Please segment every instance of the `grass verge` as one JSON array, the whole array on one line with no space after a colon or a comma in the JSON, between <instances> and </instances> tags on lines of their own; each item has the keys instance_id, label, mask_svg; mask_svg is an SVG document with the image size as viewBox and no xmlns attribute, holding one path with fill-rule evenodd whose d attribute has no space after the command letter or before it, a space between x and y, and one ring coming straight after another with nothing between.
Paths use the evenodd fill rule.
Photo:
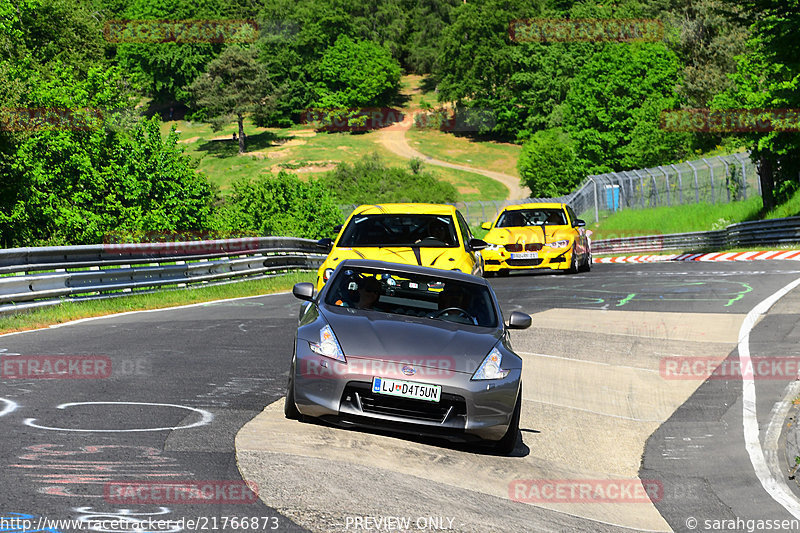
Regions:
<instances>
[{"instance_id":1,"label":"grass verge","mask_svg":"<svg viewBox=\"0 0 800 533\"><path fill-rule=\"evenodd\" d=\"M54 306L11 315L0 316L0 334L40 328L84 318L101 316L123 312L171 307L231 298L254 296L290 290L295 283L306 281L311 282L316 281L316 274L312 272L296 272L265 279L178 290L161 291L103 300L89 300L81 302L67 302Z\"/></svg>"},{"instance_id":2,"label":"grass verge","mask_svg":"<svg viewBox=\"0 0 800 533\"><path fill-rule=\"evenodd\" d=\"M762 201L759 196L747 200L725 204L692 204L644 209L626 209L610 215L596 223L589 224L587 228L593 230L593 240L645 235L680 233L723 229L730 224L759 219L759 214L762 209Z\"/></svg>"}]
</instances>

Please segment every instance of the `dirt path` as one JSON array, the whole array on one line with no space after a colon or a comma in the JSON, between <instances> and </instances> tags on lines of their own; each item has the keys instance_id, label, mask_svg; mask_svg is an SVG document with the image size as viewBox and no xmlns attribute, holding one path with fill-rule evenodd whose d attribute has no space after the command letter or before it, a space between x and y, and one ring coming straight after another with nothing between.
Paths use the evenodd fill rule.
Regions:
<instances>
[{"instance_id":1,"label":"dirt path","mask_svg":"<svg viewBox=\"0 0 800 533\"><path fill-rule=\"evenodd\" d=\"M390 127L381 130L379 139L382 145L392 152L399 156L410 159L416 157L431 165L439 166L481 174L502 183L509 191L506 199L515 200L528 198L530 194L528 190L520 186L518 178L513 176L498 172L479 169L465 165L456 164L434 159L412 148L408 143L405 136L405 130Z\"/></svg>"}]
</instances>

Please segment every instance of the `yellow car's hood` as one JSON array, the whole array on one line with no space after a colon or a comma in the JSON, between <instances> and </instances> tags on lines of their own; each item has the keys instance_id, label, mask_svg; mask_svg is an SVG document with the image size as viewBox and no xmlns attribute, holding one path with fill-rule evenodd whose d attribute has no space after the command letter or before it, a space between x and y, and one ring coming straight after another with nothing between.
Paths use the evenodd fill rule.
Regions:
<instances>
[{"instance_id":1,"label":"yellow car's hood","mask_svg":"<svg viewBox=\"0 0 800 533\"><path fill-rule=\"evenodd\" d=\"M542 227L534 226L529 227L493 228L483 239L488 243L502 245L510 243L520 243L520 244L549 242L573 238L575 237L575 231L568 226L544 226L545 237L543 241Z\"/></svg>"},{"instance_id":2,"label":"yellow car's hood","mask_svg":"<svg viewBox=\"0 0 800 533\"><path fill-rule=\"evenodd\" d=\"M346 259L367 259L414 265L428 266L448 270L459 267L459 259L463 259L464 249L460 247L449 248L423 247L364 247L346 248L336 248L331 254L329 258L333 266Z\"/></svg>"}]
</instances>

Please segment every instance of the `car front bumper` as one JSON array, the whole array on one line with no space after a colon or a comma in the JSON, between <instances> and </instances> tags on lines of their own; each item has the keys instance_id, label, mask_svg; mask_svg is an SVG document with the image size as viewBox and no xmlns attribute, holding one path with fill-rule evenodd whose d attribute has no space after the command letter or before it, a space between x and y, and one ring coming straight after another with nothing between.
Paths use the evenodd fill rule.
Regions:
<instances>
[{"instance_id":1,"label":"car front bumper","mask_svg":"<svg viewBox=\"0 0 800 533\"><path fill-rule=\"evenodd\" d=\"M573 249L571 248L558 248L554 249L544 248L536 252L536 257L520 259L512 258L512 253L505 250L483 250L484 272L494 272L505 270L543 269L562 270L569 269L572 259Z\"/></svg>"},{"instance_id":2,"label":"car front bumper","mask_svg":"<svg viewBox=\"0 0 800 533\"><path fill-rule=\"evenodd\" d=\"M294 374L295 402L300 413L342 426L354 425L414 434L441 437L452 441L499 440L506 432L510 423L520 386L521 369L511 370L506 378L499 380L472 381L470 374L444 369L420 369L419 375L409 377L397 371L398 366L384 361L361 358L349 358L346 364L317 355L307 348L307 342L299 340ZM440 402L401 398L372 392L373 377L379 377L441 386Z\"/></svg>"}]
</instances>

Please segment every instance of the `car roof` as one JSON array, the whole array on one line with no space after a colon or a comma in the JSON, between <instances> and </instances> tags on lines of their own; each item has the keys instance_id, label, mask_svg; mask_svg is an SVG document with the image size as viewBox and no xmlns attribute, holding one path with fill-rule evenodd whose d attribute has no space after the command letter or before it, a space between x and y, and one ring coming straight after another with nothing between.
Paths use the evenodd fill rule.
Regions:
<instances>
[{"instance_id":1,"label":"car roof","mask_svg":"<svg viewBox=\"0 0 800 533\"><path fill-rule=\"evenodd\" d=\"M465 273L458 270L446 270L430 267L388 262L375 260L357 259L345 259L338 265L338 269L346 267L365 268L388 270L396 272L412 274L418 274L471 283L491 287L484 278Z\"/></svg>"},{"instance_id":2,"label":"car roof","mask_svg":"<svg viewBox=\"0 0 800 533\"><path fill-rule=\"evenodd\" d=\"M534 208L564 208L566 204L562 203L544 202L539 203L529 203L513 205L508 206L504 208L504 211L518 210Z\"/></svg>"},{"instance_id":3,"label":"car roof","mask_svg":"<svg viewBox=\"0 0 800 533\"><path fill-rule=\"evenodd\" d=\"M413 203L389 203L385 204L365 204L358 207L354 210L354 214L360 215L377 214L420 214L443 215L454 215L456 210L454 206L445 204Z\"/></svg>"}]
</instances>

